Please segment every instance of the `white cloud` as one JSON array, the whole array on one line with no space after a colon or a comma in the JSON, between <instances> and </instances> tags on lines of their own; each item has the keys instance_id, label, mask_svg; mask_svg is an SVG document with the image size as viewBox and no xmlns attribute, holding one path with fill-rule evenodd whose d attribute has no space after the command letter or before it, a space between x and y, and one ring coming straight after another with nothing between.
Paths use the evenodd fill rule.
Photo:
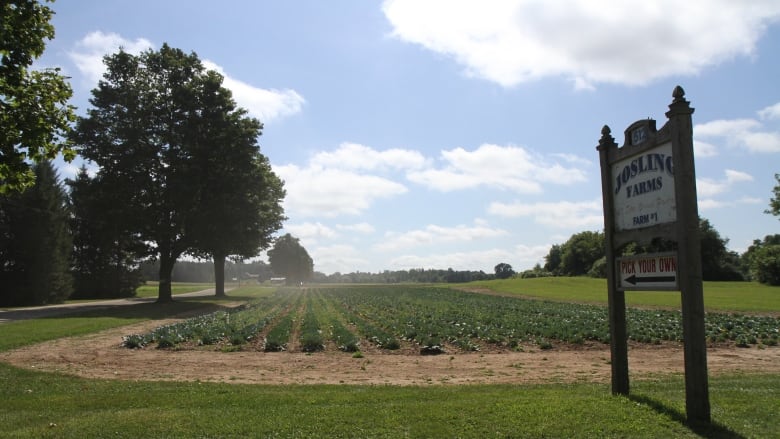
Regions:
<instances>
[{"instance_id":1,"label":"white cloud","mask_svg":"<svg viewBox=\"0 0 780 439\"><path fill-rule=\"evenodd\" d=\"M780 152L780 132L776 131L766 131L760 121L752 119L734 119L732 120L718 120L696 125L694 127L694 135L696 139L703 138L721 140L725 142L728 146L743 148L754 153L775 153Z\"/></svg>"},{"instance_id":2,"label":"white cloud","mask_svg":"<svg viewBox=\"0 0 780 439\"><path fill-rule=\"evenodd\" d=\"M505 230L492 228L482 224L478 224L474 226L459 225L454 227L445 227L434 225L429 225L422 229L409 231L401 233L391 232L386 233L382 243L375 245L376 249L382 251L392 251L396 250L416 247L424 245L434 245L449 242L465 242L501 236L508 234Z\"/></svg>"},{"instance_id":3,"label":"white cloud","mask_svg":"<svg viewBox=\"0 0 780 439\"><path fill-rule=\"evenodd\" d=\"M383 4L383 12L393 28L392 35L399 39L451 57L464 66L466 75L483 78L506 87L546 77L563 77L572 81L578 90L591 89L594 83L611 83L639 85L670 76L697 74L705 68L741 56L751 56L757 42L769 25L780 17L780 3L772 0L745 2L722 0L680 2L675 0L609 2L588 0L553 2L545 0L522 0L491 2L477 2L465 0L386 0Z\"/></svg>"},{"instance_id":4,"label":"white cloud","mask_svg":"<svg viewBox=\"0 0 780 439\"><path fill-rule=\"evenodd\" d=\"M391 149L383 151L379 151L360 144L346 142L341 144L337 150L330 152L326 151L316 154L311 160L312 165L318 166L357 170L370 170L387 168L396 169L416 169L422 167L426 161L423 155L417 151L397 149Z\"/></svg>"},{"instance_id":5,"label":"white cloud","mask_svg":"<svg viewBox=\"0 0 780 439\"><path fill-rule=\"evenodd\" d=\"M753 181L755 179L751 175L743 172L729 169L726 169L725 172L726 176L726 180L729 184L739 182L749 181Z\"/></svg>"},{"instance_id":6,"label":"white cloud","mask_svg":"<svg viewBox=\"0 0 780 439\"><path fill-rule=\"evenodd\" d=\"M337 229L342 231L358 233L363 234L370 234L375 232L375 227L369 223L363 222L362 223L350 224L340 224L336 225Z\"/></svg>"},{"instance_id":7,"label":"white cloud","mask_svg":"<svg viewBox=\"0 0 780 439\"><path fill-rule=\"evenodd\" d=\"M733 208L742 205L748 205L763 204L765 200L749 197L743 197L734 201L728 201L716 200L711 198L699 199L698 202L698 206L700 211L724 208Z\"/></svg>"},{"instance_id":8,"label":"white cloud","mask_svg":"<svg viewBox=\"0 0 780 439\"><path fill-rule=\"evenodd\" d=\"M570 184L587 180L586 173L577 168L563 166L556 162L549 162L543 157L532 153L521 147L484 144L474 151L468 151L459 147L452 150L441 151L441 159L446 164L440 169L432 168L408 172L407 177L412 181L442 191L449 191L486 186L509 190L521 193L542 193L542 183ZM566 157L565 161L572 162L573 157Z\"/></svg>"},{"instance_id":9,"label":"white cloud","mask_svg":"<svg viewBox=\"0 0 780 439\"><path fill-rule=\"evenodd\" d=\"M532 268L536 263L544 264L544 259L549 253L551 245L549 244L548 244L534 246L518 245L515 248L516 255L514 260L519 264L516 266L511 263L516 271L520 271ZM569 238L565 238L566 241Z\"/></svg>"},{"instance_id":10,"label":"white cloud","mask_svg":"<svg viewBox=\"0 0 780 439\"><path fill-rule=\"evenodd\" d=\"M737 201L741 204L761 204L765 203L765 200L760 198L752 197L742 197Z\"/></svg>"},{"instance_id":11,"label":"white cloud","mask_svg":"<svg viewBox=\"0 0 780 439\"><path fill-rule=\"evenodd\" d=\"M730 203L729 203L707 198L709 199L698 199L698 208L702 211L715 209L730 206Z\"/></svg>"},{"instance_id":12,"label":"white cloud","mask_svg":"<svg viewBox=\"0 0 780 439\"><path fill-rule=\"evenodd\" d=\"M222 67L211 61L205 59L202 64L208 69L218 71L224 78L223 86L231 90L237 103L263 122L268 122L300 112L305 102L304 98L294 90L286 89L282 90L270 89L265 89L253 86L228 75ZM137 55L143 51L155 47L149 40L142 38L134 40L129 40L115 33L107 33L96 31L88 34L75 44L74 49L67 54L85 77L85 86L94 87L104 74L106 67L103 61L103 57L117 52L122 48L129 53Z\"/></svg>"},{"instance_id":13,"label":"white cloud","mask_svg":"<svg viewBox=\"0 0 780 439\"><path fill-rule=\"evenodd\" d=\"M556 228L577 229L590 229L603 227L603 208L601 199L583 202L571 202L567 201L555 202L527 203L522 202L508 203L493 202L488 208L488 212L494 215L513 218L520 217L531 217L537 223Z\"/></svg>"},{"instance_id":14,"label":"white cloud","mask_svg":"<svg viewBox=\"0 0 780 439\"><path fill-rule=\"evenodd\" d=\"M743 138L744 145L749 151L757 153L775 153L780 152L780 132L754 132L752 133L746 133Z\"/></svg>"},{"instance_id":15,"label":"white cloud","mask_svg":"<svg viewBox=\"0 0 780 439\"><path fill-rule=\"evenodd\" d=\"M337 169L324 169L320 167L309 166L304 168L293 165L273 166L274 171L283 180L287 193L284 203L285 210L290 215L312 216L319 217L333 217L343 215L356 215L368 209L376 199L390 197L408 192L406 187L386 178Z\"/></svg>"},{"instance_id":16,"label":"white cloud","mask_svg":"<svg viewBox=\"0 0 780 439\"><path fill-rule=\"evenodd\" d=\"M724 171L725 178L717 180L709 178L701 178L697 179L697 196L705 199L720 194L727 191L735 184L741 182L752 181L754 180L752 176L743 172L728 169ZM712 200L710 200L708 205L712 205Z\"/></svg>"},{"instance_id":17,"label":"white cloud","mask_svg":"<svg viewBox=\"0 0 780 439\"><path fill-rule=\"evenodd\" d=\"M357 249L349 245L338 244L338 245L314 247L310 250L310 255L315 262L314 270L328 274L336 272L346 273L361 270L366 270L369 265L369 261L361 256L361 252Z\"/></svg>"},{"instance_id":18,"label":"white cloud","mask_svg":"<svg viewBox=\"0 0 780 439\"><path fill-rule=\"evenodd\" d=\"M759 117L764 120L776 120L780 119L780 102L770 106L769 106L759 111L758 112Z\"/></svg>"},{"instance_id":19,"label":"white cloud","mask_svg":"<svg viewBox=\"0 0 780 439\"><path fill-rule=\"evenodd\" d=\"M288 89L281 90L273 89L265 89L256 87L232 77L226 73L222 67L211 61L204 59L203 64L207 69L216 71L224 77L223 86L231 90L234 98L238 105L246 109L253 116L266 123L288 116L299 113L305 103L305 99L294 90Z\"/></svg>"},{"instance_id":20,"label":"white cloud","mask_svg":"<svg viewBox=\"0 0 780 439\"><path fill-rule=\"evenodd\" d=\"M694 139L694 153L696 158L702 158L713 157L718 155L718 151L716 146L710 143Z\"/></svg>"},{"instance_id":21,"label":"white cloud","mask_svg":"<svg viewBox=\"0 0 780 439\"><path fill-rule=\"evenodd\" d=\"M320 239L332 239L338 236L337 232L331 228L319 222L314 223L306 222L307 223L295 224L285 224L284 228L294 236L309 243L316 243Z\"/></svg>"},{"instance_id":22,"label":"white cloud","mask_svg":"<svg viewBox=\"0 0 780 439\"><path fill-rule=\"evenodd\" d=\"M115 33L106 33L99 31L95 31L88 34L75 44L75 49L67 53L71 59L76 65L78 69L85 77L87 87L94 87L104 74L106 69L103 59L105 55L116 53L122 48L127 52L133 54L138 54L143 51L153 47L152 43L148 40L141 38L134 40L129 40Z\"/></svg>"}]
</instances>

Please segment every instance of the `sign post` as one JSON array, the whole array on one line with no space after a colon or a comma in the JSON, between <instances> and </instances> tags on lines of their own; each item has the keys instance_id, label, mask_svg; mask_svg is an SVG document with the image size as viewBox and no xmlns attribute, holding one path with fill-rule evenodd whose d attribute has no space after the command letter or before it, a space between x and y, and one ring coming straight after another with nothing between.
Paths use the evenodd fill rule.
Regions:
<instances>
[{"instance_id":1,"label":"sign post","mask_svg":"<svg viewBox=\"0 0 780 439\"><path fill-rule=\"evenodd\" d=\"M686 409L688 421L692 423L707 423L711 421L708 387L700 243L698 236L699 227L692 134L692 114L694 110L685 99L683 89L678 86L673 93L673 101L666 113L668 121L659 131L652 119L638 120L625 130L625 144L619 148L608 126L604 126L598 148L600 158L605 230L611 346L612 393L628 395L629 391L625 297L625 290L681 290L686 391ZM675 252L619 256L627 244L632 242L647 247L658 240L677 243Z\"/></svg>"}]
</instances>

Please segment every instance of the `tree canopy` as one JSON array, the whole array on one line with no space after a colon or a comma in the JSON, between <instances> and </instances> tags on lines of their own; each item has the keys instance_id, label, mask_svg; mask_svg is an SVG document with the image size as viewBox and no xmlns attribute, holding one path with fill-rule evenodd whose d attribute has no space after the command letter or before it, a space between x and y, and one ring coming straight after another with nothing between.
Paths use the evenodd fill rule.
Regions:
<instances>
[{"instance_id":1,"label":"tree canopy","mask_svg":"<svg viewBox=\"0 0 780 439\"><path fill-rule=\"evenodd\" d=\"M753 243L742 256L743 264L752 279L762 283L773 285L780 285L780 234L765 236L763 240L754 239Z\"/></svg>"},{"instance_id":2,"label":"tree canopy","mask_svg":"<svg viewBox=\"0 0 780 439\"><path fill-rule=\"evenodd\" d=\"M39 305L63 302L71 294L72 284L70 269L71 239L68 226L67 196L50 162L44 161L33 166L36 178L34 185L23 192L0 196L0 283L2 287L0 297L0 306Z\"/></svg>"},{"instance_id":3,"label":"tree canopy","mask_svg":"<svg viewBox=\"0 0 780 439\"><path fill-rule=\"evenodd\" d=\"M86 168L82 167L75 179L67 181L70 188L71 231L73 238L72 270L74 277L74 287L73 298L109 298L134 296L136 288L140 285L141 279L136 254L146 248L137 236L122 227L124 221L116 215L116 211L112 207L116 202L115 198L101 187L99 179L89 177Z\"/></svg>"},{"instance_id":4,"label":"tree canopy","mask_svg":"<svg viewBox=\"0 0 780 439\"><path fill-rule=\"evenodd\" d=\"M76 154L62 138L68 133L71 122L75 119L74 108L67 103L73 93L70 86L57 69L47 69L36 71L29 69L35 59L41 56L45 48L45 40L54 38L54 28L50 23L53 13L50 8L34 0L8 0L2 2L0 13L0 194L22 190L32 185L35 177L31 164L55 158L61 152L69 162Z\"/></svg>"},{"instance_id":5,"label":"tree canopy","mask_svg":"<svg viewBox=\"0 0 780 439\"><path fill-rule=\"evenodd\" d=\"M224 267L226 258L231 255L238 259L251 257L268 248L272 241L272 235L281 228L284 217L281 203L285 195L282 181L273 172L267 158L258 151L257 138L261 135L262 124L257 120L246 116L246 111L237 107L228 89L221 88L222 78L215 72L207 72L205 79L206 87L214 91L205 93L204 110L201 114L202 122L198 128L209 138L208 143L197 143L198 160L192 167L193 179L199 186L199 213L189 218L188 231L193 237L192 255L213 258L215 271L216 295L224 295Z\"/></svg>"},{"instance_id":6,"label":"tree canopy","mask_svg":"<svg viewBox=\"0 0 780 439\"><path fill-rule=\"evenodd\" d=\"M775 174L775 179L777 182L772 191L773 194L771 198L770 197L769 208L764 212L774 215L780 219L780 174Z\"/></svg>"},{"instance_id":7,"label":"tree canopy","mask_svg":"<svg viewBox=\"0 0 780 439\"><path fill-rule=\"evenodd\" d=\"M195 53L188 54L164 44L158 51L150 50L134 55L122 51L104 58L108 70L93 93L87 116L79 119L72 139L82 155L101 166L96 178L102 191L123 202L112 204L110 214L120 222L119 227L148 245L138 255L159 259L159 302L171 301L171 275L176 259L185 254L221 256L248 254L269 244L271 231L279 228L282 220L280 202L283 193L280 180L271 172L267 160L258 152L256 140L262 126L259 121L246 117L245 111L236 107L229 91L222 86L223 76L206 70Z\"/></svg>"},{"instance_id":8,"label":"tree canopy","mask_svg":"<svg viewBox=\"0 0 780 439\"><path fill-rule=\"evenodd\" d=\"M570 276L589 275L595 277L606 277L605 236L602 232L585 231L574 234L565 243L553 245L545 259L544 272L559 276ZM707 219L699 218L699 234L701 245L703 280L743 280L744 278L740 270L740 258L738 254L727 249L728 238L722 238L718 232ZM621 250L623 254L653 253L676 250L676 243L662 240L655 240L651 244L642 246L632 243Z\"/></svg>"},{"instance_id":9,"label":"tree canopy","mask_svg":"<svg viewBox=\"0 0 780 439\"><path fill-rule=\"evenodd\" d=\"M498 279L507 279L513 276L515 272L510 264L506 263L499 263L494 267L495 277Z\"/></svg>"},{"instance_id":10,"label":"tree canopy","mask_svg":"<svg viewBox=\"0 0 780 439\"><path fill-rule=\"evenodd\" d=\"M288 233L277 239L272 249L268 251L269 264L276 275L286 277L287 283L292 284L307 281L313 276L313 261L304 247L300 244L299 239L294 237Z\"/></svg>"}]
</instances>

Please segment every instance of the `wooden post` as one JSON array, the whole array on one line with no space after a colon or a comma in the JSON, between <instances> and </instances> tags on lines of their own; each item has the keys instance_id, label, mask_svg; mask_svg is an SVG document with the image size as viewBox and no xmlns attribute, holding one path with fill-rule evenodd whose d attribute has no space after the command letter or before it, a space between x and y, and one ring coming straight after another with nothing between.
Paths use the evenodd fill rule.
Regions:
<instances>
[{"instance_id":1,"label":"wooden post","mask_svg":"<svg viewBox=\"0 0 780 439\"><path fill-rule=\"evenodd\" d=\"M608 305L610 332L612 383L612 394L629 395L629 385L626 318L625 293L617 289L617 279L614 250L614 216L610 213L614 212L614 203L611 191L612 186L609 172L605 171L610 169L609 159L613 150L617 149L617 145L611 134L610 128L605 125L601 130L602 135L597 148L599 152L602 172L602 191L604 218L607 270L608 292Z\"/></svg>"},{"instance_id":2,"label":"wooden post","mask_svg":"<svg viewBox=\"0 0 780 439\"><path fill-rule=\"evenodd\" d=\"M686 408L687 418L690 423L709 423L711 419L709 398L706 350L700 238L692 138L692 114L694 110L684 98L684 90L678 85L673 92L674 100L666 114L670 124L675 170L675 192L677 216L678 270L680 274L679 283L681 292L684 351L686 400Z\"/></svg>"}]
</instances>

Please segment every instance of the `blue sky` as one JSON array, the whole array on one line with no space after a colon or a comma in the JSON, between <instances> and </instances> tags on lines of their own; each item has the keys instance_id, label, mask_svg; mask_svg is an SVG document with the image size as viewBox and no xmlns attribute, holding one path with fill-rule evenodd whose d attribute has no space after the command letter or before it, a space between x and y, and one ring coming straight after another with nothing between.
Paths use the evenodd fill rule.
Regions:
<instances>
[{"instance_id":1,"label":"blue sky","mask_svg":"<svg viewBox=\"0 0 780 439\"><path fill-rule=\"evenodd\" d=\"M100 58L121 46L132 52L168 45L197 53L207 66L222 73L237 102L265 124L259 143L287 188L285 233L296 235L315 261L315 270L325 273L430 268L491 271L502 261L521 271L543 261L551 245L564 242L575 232L603 229L597 144L603 124L609 125L621 145L623 130L634 121L651 117L663 125L674 86L681 85L695 110L693 117L699 210L729 242L729 248L742 253L755 239L780 232L778 219L765 213L780 164L780 3L775 0L686 2L672 1L452 1L387 0L275 1L136 0L129 2L94 0L60 0L53 4L56 35L35 67L60 67L71 79L74 103L82 114L103 70ZM72 177L79 162L60 166L61 177Z\"/></svg>"}]
</instances>

